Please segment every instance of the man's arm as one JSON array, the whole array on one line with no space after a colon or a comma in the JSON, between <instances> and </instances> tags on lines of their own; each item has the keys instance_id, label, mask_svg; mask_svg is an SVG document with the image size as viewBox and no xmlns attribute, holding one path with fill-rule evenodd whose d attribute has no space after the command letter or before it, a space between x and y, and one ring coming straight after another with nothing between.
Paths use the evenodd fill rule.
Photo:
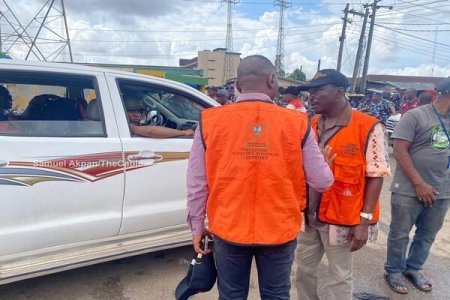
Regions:
<instances>
[{"instance_id":1,"label":"man's arm","mask_svg":"<svg viewBox=\"0 0 450 300\"><path fill-rule=\"evenodd\" d=\"M201 248L201 242L204 235L209 235L204 224L206 216L206 208L208 193L208 188L205 167L205 158L204 160L205 150L201 138L200 129L197 128L194 135L194 139L189 158L187 176L187 222L193 234L193 244L194 248L197 253L205 253Z\"/></svg>"},{"instance_id":2,"label":"man's arm","mask_svg":"<svg viewBox=\"0 0 450 300\"><path fill-rule=\"evenodd\" d=\"M383 183L383 177L366 177L365 197L362 212L369 213L373 213L374 210L380 195ZM350 251L354 251L358 250L364 246L367 242L368 236L368 226L370 225L370 221L366 218L360 217L360 224L353 226L350 232L349 240L352 240L352 246Z\"/></svg>"},{"instance_id":3,"label":"man's arm","mask_svg":"<svg viewBox=\"0 0 450 300\"><path fill-rule=\"evenodd\" d=\"M384 127L378 122L370 134L368 140L368 145L366 153L366 182L363 207L361 212L368 213L373 213L377 204L381 191L383 183L383 177L391 175L389 161L387 141L387 137ZM355 251L361 248L366 244L368 237L368 226L370 225L370 221L366 218L360 217L360 224L353 226L350 232L349 240L352 240L352 244L351 251Z\"/></svg>"},{"instance_id":4,"label":"man's arm","mask_svg":"<svg viewBox=\"0 0 450 300\"><path fill-rule=\"evenodd\" d=\"M412 159L408 151L412 143L410 141L397 138L394 141L394 155L398 163L400 168L403 172L408 178L411 182L415 189L418 199L423 202L426 207L432 206L432 204L436 201L436 197L438 193L433 187L425 182L415 167Z\"/></svg>"},{"instance_id":5,"label":"man's arm","mask_svg":"<svg viewBox=\"0 0 450 300\"><path fill-rule=\"evenodd\" d=\"M184 130L179 130L165 127L161 126L154 126L150 125L144 126L139 126L131 125L131 132L136 135L153 138L165 138L185 136L186 137L194 135L194 131L190 129Z\"/></svg>"},{"instance_id":6,"label":"man's arm","mask_svg":"<svg viewBox=\"0 0 450 300\"><path fill-rule=\"evenodd\" d=\"M304 144L302 151L303 157L303 166L305 174L306 181L309 186L317 191L322 192L328 189L334 182L334 178L329 166L326 162L322 153L319 148L314 136L313 130L310 130L307 139Z\"/></svg>"},{"instance_id":7,"label":"man's arm","mask_svg":"<svg viewBox=\"0 0 450 300\"><path fill-rule=\"evenodd\" d=\"M419 116L412 110L405 113L397 125L392 135L394 139L394 155L397 160L398 165L401 170L410 181L414 187L416 193L419 200L423 202L426 207L431 206L436 199L437 191L432 186L425 182L415 167L414 162L410 156L409 149L414 142L417 128L419 120Z\"/></svg>"}]
</instances>

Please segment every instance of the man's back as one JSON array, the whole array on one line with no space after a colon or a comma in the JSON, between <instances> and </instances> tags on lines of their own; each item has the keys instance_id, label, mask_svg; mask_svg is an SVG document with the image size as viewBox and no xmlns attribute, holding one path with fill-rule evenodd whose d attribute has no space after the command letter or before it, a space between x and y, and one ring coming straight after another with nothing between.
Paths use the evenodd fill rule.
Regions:
<instances>
[{"instance_id":1,"label":"man's back","mask_svg":"<svg viewBox=\"0 0 450 300\"><path fill-rule=\"evenodd\" d=\"M205 160L210 192L208 203L208 215L212 225L210 230L228 241L244 244L279 244L294 239L298 232L301 220L299 212L305 208L306 186L302 165L302 142L308 130L308 123L306 114L281 108L269 102L255 101L247 101L233 104L228 106L209 109L202 112L202 133L205 146ZM235 227L236 223L249 224L250 226Z\"/></svg>"}]
</instances>

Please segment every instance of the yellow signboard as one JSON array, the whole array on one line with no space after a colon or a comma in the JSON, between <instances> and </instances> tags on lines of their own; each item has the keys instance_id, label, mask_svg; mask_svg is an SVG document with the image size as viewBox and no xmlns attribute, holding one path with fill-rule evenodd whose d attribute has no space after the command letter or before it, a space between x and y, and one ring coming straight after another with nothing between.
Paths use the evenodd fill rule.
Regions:
<instances>
[{"instance_id":1,"label":"yellow signboard","mask_svg":"<svg viewBox=\"0 0 450 300\"><path fill-rule=\"evenodd\" d=\"M166 72L162 71L148 70L137 70L136 73L147 75L163 78L165 78Z\"/></svg>"}]
</instances>

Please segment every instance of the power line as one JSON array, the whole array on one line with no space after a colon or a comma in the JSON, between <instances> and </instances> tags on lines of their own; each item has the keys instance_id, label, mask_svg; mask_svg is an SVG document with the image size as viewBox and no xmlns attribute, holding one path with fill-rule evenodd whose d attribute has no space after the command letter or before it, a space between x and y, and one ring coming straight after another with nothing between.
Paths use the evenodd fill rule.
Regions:
<instances>
[{"instance_id":1,"label":"power line","mask_svg":"<svg viewBox=\"0 0 450 300\"><path fill-rule=\"evenodd\" d=\"M420 40L429 42L434 43L437 45L441 45L450 48L450 45L438 42L434 42L434 41L419 37L405 33L404 33L399 30L390 28L382 25L376 24L375 24L376 26L384 28L391 31L396 32L400 34L412 37Z\"/></svg>"},{"instance_id":2,"label":"power line","mask_svg":"<svg viewBox=\"0 0 450 300\"><path fill-rule=\"evenodd\" d=\"M416 25L417 26L427 26L446 25L450 25L450 23L415 23L401 23L383 22L377 22L378 24L389 25L397 25L412 26Z\"/></svg>"},{"instance_id":3,"label":"power line","mask_svg":"<svg viewBox=\"0 0 450 300\"><path fill-rule=\"evenodd\" d=\"M436 29L432 30L416 29L397 29L400 31L417 32L450 32L450 29ZM376 25L383 26L383 25L376 24Z\"/></svg>"},{"instance_id":4,"label":"power line","mask_svg":"<svg viewBox=\"0 0 450 300\"><path fill-rule=\"evenodd\" d=\"M218 32L222 33L227 31L222 29L214 30L199 29L197 30L146 30L124 29L104 29L82 28L77 28L71 27L69 31L81 31L86 32L84 31L95 32L126 32L159 33L184 33L188 32L197 33L210 33L208 32L214 33ZM294 26L290 26L285 27L283 28L291 30L294 29L301 29L309 27L318 27L338 25L339 23L333 22L335 23L313 24L309 24ZM260 28L238 29L233 29L233 32L247 32L265 30L275 30L279 28L273 27L266 27L264 28ZM1 25L6 23L0 22ZM33 28L33 26L29 26L29 28ZM53 28L56 30L61 28Z\"/></svg>"},{"instance_id":5,"label":"power line","mask_svg":"<svg viewBox=\"0 0 450 300\"><path fill-rule=\"evenodd\" d=\"M404 46L393 43L392 40L379 37L374 37L374 39L402 49L406 51L408 51L424 55L424 56L429 57L431 53L429 52L425 52L421 49L418 49L414 47L407 45L409 46ZM448 57L440 55L436 55L436 58L438 58L443 61L450 62L450 57Z\"/></svg>"},{"instance_id":6,"label":"power line","mask_svg":"<svg viewBox=\"0 0 450 300\"><path fill-rule=\"evenodd\" d=\"M141 39L137 40L96 40L88 39L90 40L80 39L71 39L71 42L91 42L108 43L112 42L112 43L116 42L125 43L161 43L184 42L191 42L214 41L221 41L225 39L219 38L213 39L209 39L199 39L193 40L195 39L175 40L145 40ZM254 39L256 36L251 36L247 37L235 37L234 40L238 39L239 40L243 40ZM304 32L301 33L306 35L308 34L323 33L323 29L318 31L314 31ZM285 36L298 36L300 33L291 33L289 34L285 34ZM265 35L264 37L268 38L272 37L276 37L279 35Z\"/></svg>"},{"instance_id":7,"label":"power line","mask_svg":"<svg viewBox=\"0 0 450 300\"><path fill-rule=\"evenodd\" d=\"M327 5L338 6L344 5L348 2L339 2L341 3L333 2L316 2L312 1L314 2L302 2L293 4L293 5L298 6L305 6L303 5L310 6L323 6ZM268 2L240 1L240 3L252 5L273 5L273 2ZM217 1L211 0L183 0L181 1L190 2L211 3L220 3L221 0L215 0Z\"/></svg>"}]
</instances>

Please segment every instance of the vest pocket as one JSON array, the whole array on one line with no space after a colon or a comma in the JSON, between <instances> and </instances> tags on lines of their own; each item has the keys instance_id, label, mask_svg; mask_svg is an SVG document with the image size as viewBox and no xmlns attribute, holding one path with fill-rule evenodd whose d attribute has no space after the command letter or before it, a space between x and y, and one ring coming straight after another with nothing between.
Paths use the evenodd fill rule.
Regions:
<instances>
[{"instance_id":1,"label":"vest pocket","mask_svg":"<svg viewBox=\"0 0 450 300\"><path fill-rule=\"evenodd\" d=\"M335 180L341 182L351 184L356 184L361 181L361 177L362 163L359 163L351 161L339 159L337 157L334 163L334 172L333 172Z\"/></svg>"},{"instance_id":2,"label":"vest pocket","mask_svg":"<svg viewBox=\"0 0 450 300\"><path fill-rule=\"evenodd\" d=\"M359 213L361 209L363 193L363 183L360 175L361 173L362 165L357 163L345 161L345 163L337 160L334 167L334 175L335 181L329 191L323 194L321 207L320 208L321 217L325 222L342 225L353 225L359 223Z\"/></svg>"}]
</instances>

